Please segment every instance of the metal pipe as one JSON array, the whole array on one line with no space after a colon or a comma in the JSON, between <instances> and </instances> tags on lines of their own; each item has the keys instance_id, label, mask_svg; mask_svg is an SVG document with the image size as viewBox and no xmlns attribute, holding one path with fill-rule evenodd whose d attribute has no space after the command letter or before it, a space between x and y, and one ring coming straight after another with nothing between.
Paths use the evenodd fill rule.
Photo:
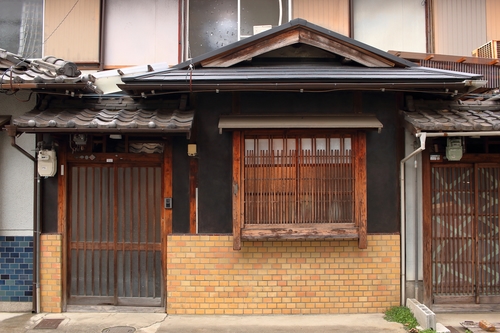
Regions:
<instances>
[{"instance_id":1,"label":"metal pipe","mask_svg":"<svg viewBox=\"0 0 500 333\"><path fill-rule=\"evenodd\" d=\"M405 305L406 293L406 228L405 189L404 183L405 181L405 162L425 149L426 133L422 132L417 135L420 139L420 147L414 151L409 155L402 159L400 163L400 189L401 211L400 233L401 263L401 297L400 301L401 305Z\"/></svg>"},{"instance_id":2,"label":"metal pipe","mask_svg":"<svg viewBox=\"0 0 500 333\"><path fill-rule=\"evenodd\" d=\"M434 82L418 83L398 82L394 83L382 82L366 82L362 83L348 82L251 82L223 82L225 83L197 82L193 81L192 83L181 81L172 82L142 83L128 81L124 84L116 84L119 88L125 91L132 91L136 90L145 92L155 90L156 92L163 91L192 92L217 92L248 91L289 91L302 92L333 91L343 89L360 90L367 89L384 92L384 91L403 90L420 91L419 89L442 89L442 91L430 91L437 94L443 94L454 95L459 93L464 86L464 82Z\"/></svg>"},{"instance_id":3,"label":"metal pipe","mask_svg":"<svg viewBox=\"0 0 500 333\"><path fill-rule=\"evenodd\" d=\"M178 62L180 63L184 61L185 61L184 56L184 41L185 43L184 30L184 0L179 0L178 3L178 34L179 43L178 50Z\"/></svg>"},{"instance_id":4,"label":"metal pipe","mask_svg":"<svg viewBox=\"0 0 500 333\"><path fill-rule=\"evenodd\" d=\"M40 272L39 268L40 258L40 252L41 216L40 202L41 194L41 190L40 177L37 171L37 161L34 164L35 185L34 214L35 218L33 235L34 233L34 241L33 245L35 249L33 259L34 263L33 268L34 266L33 274L36 280L33 282L34 292L34 313L41 313L40 280Z\"/></svg>"},{"instance_id":5,"label":"metal pipe","mask_svg":"<svg viewBox=\"0 0 500 333\"><path fill-rule=\"evenodd\" d=\"M16 141L15 140L15 136L11 136L11 146L12 146L18 150L24 155L34 162L36 162L35 156L34 158L30 153L29 153L24 150L24 149L17 145Z\"/></svg>"},{"instance_id":6,"label":"metal pipe","mask_svg":"<svg viewBox=\"0 0 500 333\"><path fill-rule=\"evenodd\" d=\"M105 54L105 24L106 4L106 0L102 0L101 3L100 25L101 26L100 33L99 54L99 71L103 71L104 70Z\"/></svg>"},{"instance_id":7,"label":"metal pipe","mask_svg":"<svg viewBox=\"0 0 500 333\"><path fill-rule=\"evenodd\" d=\"M415 197L414 199L415 203L414 238L415 263L415 269L414 298L419 300L418 293L418 283L419 279L418 268L419 263L418 260L418 252L419 248L418 243L418 237L419 233L418 232L419 226L418 213L419 209L418 204L419 200L418 199L418 167L417 156L415 156L415 162L414 160L415 170Z\"/></svg>"}]
</instances>

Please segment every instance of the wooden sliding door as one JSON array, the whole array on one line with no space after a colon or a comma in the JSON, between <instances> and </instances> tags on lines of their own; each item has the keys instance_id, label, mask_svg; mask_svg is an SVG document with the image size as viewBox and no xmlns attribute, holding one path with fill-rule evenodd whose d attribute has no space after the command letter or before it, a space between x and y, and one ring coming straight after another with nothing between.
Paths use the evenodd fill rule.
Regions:
<instances>
[{"instance_id":1,"label":"wooden sliding door","mask_svg":"<svg viewBox=\"0 0 500 333\"><path fill-rule=\"evenodd\" d=\"M163 306L163 287L161 241L162 166L144 163L140 165L74 164L69 166L69 179L68 282L69 304L95 305Z\"/></svg>"},{"instance_id":2,"label":"wooden sliding door","mask_svg":"<svg viewBox=\"0 0 500 333\"><path fill-rule=\"evenodd\" d=\"M499 229L500 165L496 163L467 163L462 164L443 164L435 165L431 168L432 232L432 274L433 304L491 304L500 302L500 236Z\"/></svg>"}]
</instances>

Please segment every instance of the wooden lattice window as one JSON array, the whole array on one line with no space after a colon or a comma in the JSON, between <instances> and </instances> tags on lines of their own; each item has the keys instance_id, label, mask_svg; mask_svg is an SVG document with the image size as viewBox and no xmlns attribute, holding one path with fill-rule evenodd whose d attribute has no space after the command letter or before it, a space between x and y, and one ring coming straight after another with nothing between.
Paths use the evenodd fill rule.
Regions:
<instances>
[{"instance_id":1,"label":"wooden lattice window","mask_svg":"<svg viewBox=\"0 0 500 333\"><path fill-rule=\"evenodd\" d=\"M240 246L240 240L275 239L317 239L340 238L360 238L360 247L365 247L366 223L366 206L365 137L363 132L352 131L336 132L288 132L280 131L266 133L244 132L234 132L234 143L234 221L235 249Z\"/></svg>"}]
</instances>

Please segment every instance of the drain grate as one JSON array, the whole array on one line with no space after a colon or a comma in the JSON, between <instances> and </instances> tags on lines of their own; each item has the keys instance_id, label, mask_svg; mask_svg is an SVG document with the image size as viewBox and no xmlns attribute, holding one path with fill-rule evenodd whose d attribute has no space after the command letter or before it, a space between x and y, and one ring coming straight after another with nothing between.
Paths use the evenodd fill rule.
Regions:
<instances>
[{"instance_id":1,"label":"drain grate","mask_svg":"<svg viewBox=\"0 0 500 333\"><path fill-rule=\"evenodd\" d=\"M57 329L57 328L59 325L64 319L43 319L33 328L36 329Z\"/></svg>"},{"instance_id":2,"label":"drain grate","mask_svg":"<svg viewBox=\"0 0 500 333\"><path fill-rule=\"evenodd\" d=\"M137 330L133 327L125 326L115 326L117 327L112 327L102 330L102 333L132 333L136 331Z\"/></svg>"}]
</instances>

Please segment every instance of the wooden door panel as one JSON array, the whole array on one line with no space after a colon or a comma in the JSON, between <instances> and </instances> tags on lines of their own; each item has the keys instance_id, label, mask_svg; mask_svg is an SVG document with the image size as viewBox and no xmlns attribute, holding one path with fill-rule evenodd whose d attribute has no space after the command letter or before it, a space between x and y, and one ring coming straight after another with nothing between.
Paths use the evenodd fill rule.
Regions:
<instances>
[{"instance_id":1,"label":"wooden door panel","mask_svg":"<svg viewBox=\"0 0 500 333\"><path fill-rule=\"evenodd\" d=\"M496 301L500 298L499 231L498 205L499 189L498 182L500 169L498 165L465 164L445 165L434 165L431 171L432 233L432 273L433 299L435 304L444 303L476 303Z\"/></svg>"},{"instance_id":2,"label":"wooden door panel","mask_svg":"<svg viewBox=\"0 0 500 333\"><path fill-rule=\"evenodd\" d=\"M70 169L70 212L69 273L70 279L69 304L160 306L162 302L161 236L161 168L157 166L132 166L120 167L111 165L95 166L74 165Z\"/></svg>"}]
</instances>

